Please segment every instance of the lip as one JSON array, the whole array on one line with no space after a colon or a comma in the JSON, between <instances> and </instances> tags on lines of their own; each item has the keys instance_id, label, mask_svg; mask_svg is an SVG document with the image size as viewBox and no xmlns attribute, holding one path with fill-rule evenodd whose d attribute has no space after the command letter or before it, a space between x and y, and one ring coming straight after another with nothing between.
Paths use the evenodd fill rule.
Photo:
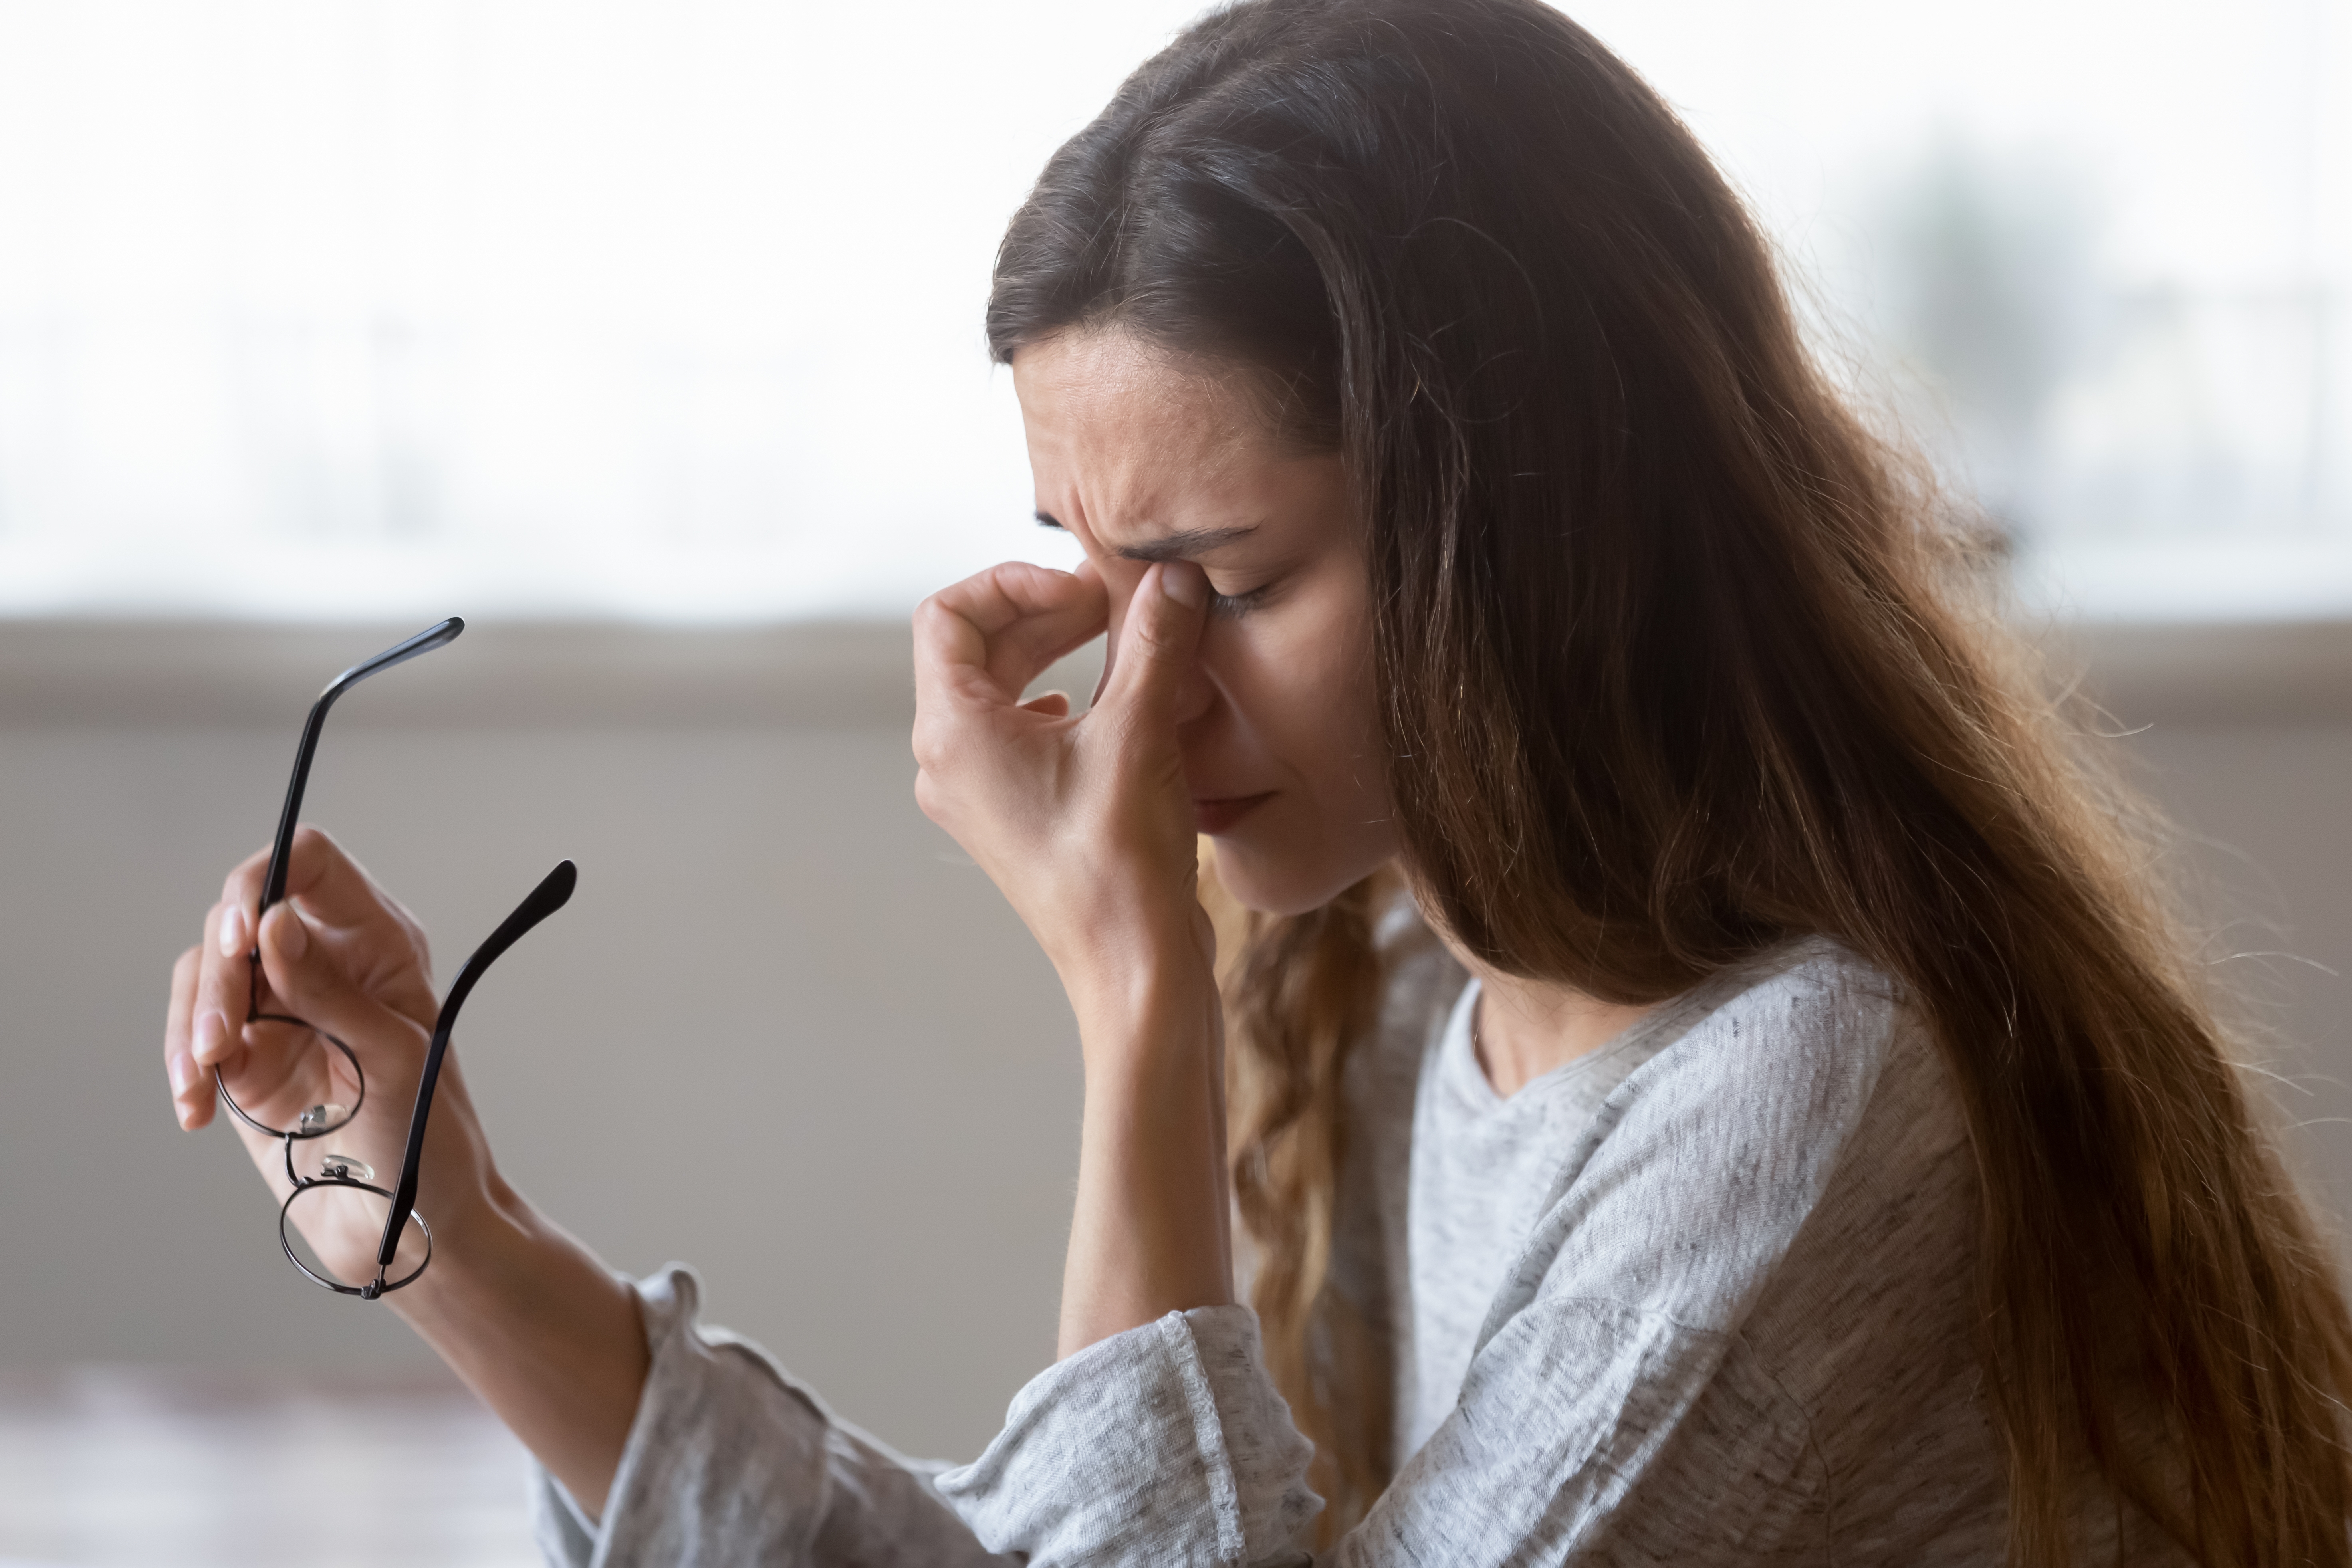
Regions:
<instances>
[{"instance_id":1,"label":"lip","mask_svg":"<svg viewBox=\"0 0 2352 1568\"><path fill-rule=\"evenodd\" d=\"M1213 798L1195 798L1192 803L1196 832L1213 836L1226 831L1271 797L1275 792L1269 791L1251 795Z\"/></svg>"}]
</instances>

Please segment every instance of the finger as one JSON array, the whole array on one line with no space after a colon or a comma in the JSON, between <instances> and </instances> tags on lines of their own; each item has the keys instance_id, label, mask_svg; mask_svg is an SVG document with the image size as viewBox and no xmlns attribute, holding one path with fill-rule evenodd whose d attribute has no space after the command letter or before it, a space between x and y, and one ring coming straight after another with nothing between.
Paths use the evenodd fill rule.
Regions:
<instances>
[{"instance_id":1,"label":"finger","mask_svg":"<svg viewBox=\"0 0 2352 1568\"><path fill-rule=\"evenodd\" d=\"M419 931L404 908L326 831L305 824L297 828L290 846L285 897L299 900L306 913L325 925L346 929L382 928L387 935L416 936Z\"/></svg>"},{"instance_id":2,"label":"finger","mask_svg":"<svg viewBox=\"0 0 2352 1568\"><path fill-rule=\"evenodd\" d=\"M1071 702L1068 694L1056 689L1042 693L1020 704L1024 710L1057 718L1066 716L1070 710Z\"/></svg>"},{"instance_id":3,"label":"finger","mask_svg":"<svg viewBox=\"0 0 2352 1568\"><path fill-rule=\"evenodd\" d=\"M1124 635L1125 603L1131 595L1113 595L1108 624L1102 668L1096 687L1089 698L1089 708L1100 701L1117 667L1118 647ZM1096 572L1095 563L1089 560L1081 563L1079 571Z\"/></svg>"},{"instance_id":4,"label":"finger","mask_svg":"<svg viewBox=\"0 0 2352 1568\"><path fill-rule=\"evenodd\" d=\"M1128 605L1114 668L1106 676L1097 710L1120 716L1124 721L1155 729L1172 729L1181 683L1195 658L1205 619L1208 587L1206 577L1195 563L1175 561L1156 563L1146 574Z\"/></svg>"},{"instance_id":5,"label":"finger","mask_svg":"<svg viewBox=\"0 0 2352 1568\"><path fill-rule=\"evenodd\" d=\"M1095 687L1088 696L1088 707L1100 699L1116 662L1116 646L1121 632L1121 605L1118 598L1110 593L1095 561L1089 558L1082 560L1074 569L1072 574L1104 588L1107 601L1107 611L1104 630L1107 635L1103 654L1103 663Z\"/></svg>"},{"instance_id":6,"label":"finger","mask_svg":"<svg viewBox=\"0 0 2352 1568\"><path fill-rule=\"evenodd\" d=\"M239 911L239 925L219 933L224 945L241 938L246 954L251 952L254 932L252 922L265 881L271 851L266 847L247 858L229 873L224 883L221 903Z\"/></svg>"},{"instance_id":7,"label":"finger","mask_svg":"<svg viewBox=\"0 0 2352 1568\"><path fill-rule=\"evenodd\" d=\"M201 945L182 953L173 970L164 1037L164 1058L176 1121L185 1130L204 1126L210 1119L213 1106L212 1079L194 1061L191 1047L190 1033L202 955Z\"/></svg>"},{"instance_id":8,"label":"finger","mask_svg":"<svg viewBox=\"0 0 2352 1568\"><path fill-rule=\"evenodd\" d=\"M411 1049L420 1047L420 1020L411 1018L379 1001L352 982L300 908L289 902L272 906L261 921L261 960L271 991L283 1000L289 1014L359 1049L363 1058L388 1045Z\"/></svg>"},{"instance_id":9,"label":"finger","mask_svg":"<svg viewBox=\"0 0 2352 1568\"><path fill-rule=\"evenodd\" d=\"M254 1001L255 916L266 879L271 851L265 847L246 858L225 879L221 901L209 914L199 952L200 964L192 1023L191 1049L194 1059L209 1073L226 1056L228 1046L241 1041L243 1027Z\"/></svg>"},{"instance_id":10,"label":"finger","mask_svg":"<svg viewBox=\"0 0 2352 1568\"><path fill-rule=\"evenodd\" d=\"M933 595L917 615L918 692L927 684L940 691L1000 702L1021 690L1051 663L1102 631L1108 604L1097 580L1015 562L988 571Z\"/></svg>"},{"instance_id":11,"label":"finger","mask_svg":"<svg viewBox=\"0 0 2352 1568\"><path fill-rule=\"evenodd\" d=\"M245 943L224 940L224 930L233 906L224 901L209 910L197 952L199 964L191 1007L189 1050L194 1063L206 1074L228 1060L242 1047L243 1031L252 999L253 971Z\"/></svg>"},{"instance_id":12,"label":"finger","mask_svg":"<svg viewBox=\"0 0 2352 1568\"><path fill-rule=\"evenodd\" d=\"M1009 701L1050 664L1101 633L1108 622L1108 597L1096 574L1064 573L1025 563L1007 563L934 594L919 608L914 621L919 700L925 694L1000 702Z\"/></svg>"}]
</instances>

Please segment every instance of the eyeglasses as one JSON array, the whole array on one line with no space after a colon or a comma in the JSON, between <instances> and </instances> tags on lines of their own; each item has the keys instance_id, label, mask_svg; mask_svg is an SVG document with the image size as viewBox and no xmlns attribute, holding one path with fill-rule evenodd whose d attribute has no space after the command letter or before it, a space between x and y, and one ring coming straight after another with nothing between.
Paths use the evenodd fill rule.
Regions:
<instances>
[{"instance_id":1,"label":"eyeglasses","mask_svg":"<svg viewBox=\"0 0 2352 1568\"><path fill-rule=\"evenodd\" d=\"M326 1099L301 1112L291 1128L269 1127L239 1105L215 1067L218 1097L243 1125L280 1142L289 1190L278 1219L281 1247L290 1263L315 1282L339 1294L372 1300L413 1283L432 1261L430 1226L414 1209L430 1106L454 1027L465 1000L491 963L528 931L567 902L576 885L576 867L568 858L558 865L469 957L441 1005L423 1068L399 1173L391 1189L373 1184L374 1171L362 1160L331 1151L324 1153L317 1174L306 1175L296 1167L295 1146L331 1135L351 1124L365 1101L365 1078L357 1055L343 1040L301 1018L260 1011L262 971L258 943L259 916L285 896L292 842L310 772L326 714L342 694L368 677L446 645L463 633L464 622L453 616L341 674L318 697L305 723L256 915L256 945L250 953L248 1020L307 1029L341 1058L353 1089L348 1105ZM307 1261L295 1244L307 1218L327 1221L335 1204L357 1202L371 1226L380 1211L383 1224L372 1279L354 1283L335 1278L324 1266ZM339 1076L332 1058L328 1058L328 1082Z\"/></svg>"}]
</instances>

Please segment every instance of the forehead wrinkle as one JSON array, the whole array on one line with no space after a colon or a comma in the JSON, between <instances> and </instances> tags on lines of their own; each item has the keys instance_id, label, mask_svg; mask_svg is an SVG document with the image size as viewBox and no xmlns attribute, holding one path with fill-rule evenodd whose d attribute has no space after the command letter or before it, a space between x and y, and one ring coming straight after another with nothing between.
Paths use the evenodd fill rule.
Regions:
<instances>
[{"instance_id":1,"label":"forehead wrinkle","mask_svg":"<svg viewBox=\"0 0 2352 1568\"><path fill-rule=\"evenodd\" d=\"M1115 558L1149 563L1211 551L1240 540L1264 521L1255 460L1267 453L1253 404L1225 368L1168 354L1122 332L1089 332L1055 338L1024 350L1014 360L1014 377L1041 481L1062 493L1063 505L1047 508L1081 527L1096 546ZM1159 529L1188 521L1211 523L1251 515L1249 526L1175 528L1157 538Z\"/></svg>"},{"instance_id":2,"label":"forehead wrinkle","mask_svg":"<svg viewBox=\"0 0 2352 1568\"><path fill-rule=\"evenodd\" d=\"M1123 559L1149 563L1184 558L1207 552L1245 538L1256 532L1256 524L1224 528L1179 530L1160 538L1135 544L1114 547L1112 552Z\"/></svg>"},{"instance_id":3,"label":"forehead wrinkle","mask_svg":"<svg viewBox=\"0 0 2352 1568\"><path fill-rule=\"evenodd\" d=\"M1131 443L1106 444L1077 453L1070 475L1072 498L1093 536L1112 556L1147 563L1200 554L1240 541L1256 531L1260 522L1224 524L1218 519L1262 514L1262 500L1244 488L1233 487L1241 454L1199 447L1171 449L1170 442L1148 438ZM1202 520L1192 527L1181 525L1189 518Z\"/></svg>"}]
</instances>

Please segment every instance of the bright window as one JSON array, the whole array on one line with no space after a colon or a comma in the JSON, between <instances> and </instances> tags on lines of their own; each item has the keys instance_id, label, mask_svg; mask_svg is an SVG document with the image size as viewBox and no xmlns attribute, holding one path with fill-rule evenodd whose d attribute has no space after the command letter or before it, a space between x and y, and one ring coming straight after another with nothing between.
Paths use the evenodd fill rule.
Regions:
<instances>
[{"instance_id":1,"label":"bright window","mask_svg":"<svg viewBox=\"0 0 2352 1568\"><path fill-rule=\"evenodd\" d=\"M987 366L979 318L995 239L1044 159L1194 6L1191 3L592 5L502 0L0 0L0 612L412 617L448 611L708 619L899 612L937 584L1012 553L1063 562L1068 545L1030 525L1026 467L1007 378ZM2098 615L2166 617L2352 614L2352 19L2343 0L2249 0L2234 6L2010 0L1935 9L1866 0L1612 0L1572 9L1673 100L1759 205L1859 375L2014 532L2028 592Z\"/></svg>"}]
</instances>

